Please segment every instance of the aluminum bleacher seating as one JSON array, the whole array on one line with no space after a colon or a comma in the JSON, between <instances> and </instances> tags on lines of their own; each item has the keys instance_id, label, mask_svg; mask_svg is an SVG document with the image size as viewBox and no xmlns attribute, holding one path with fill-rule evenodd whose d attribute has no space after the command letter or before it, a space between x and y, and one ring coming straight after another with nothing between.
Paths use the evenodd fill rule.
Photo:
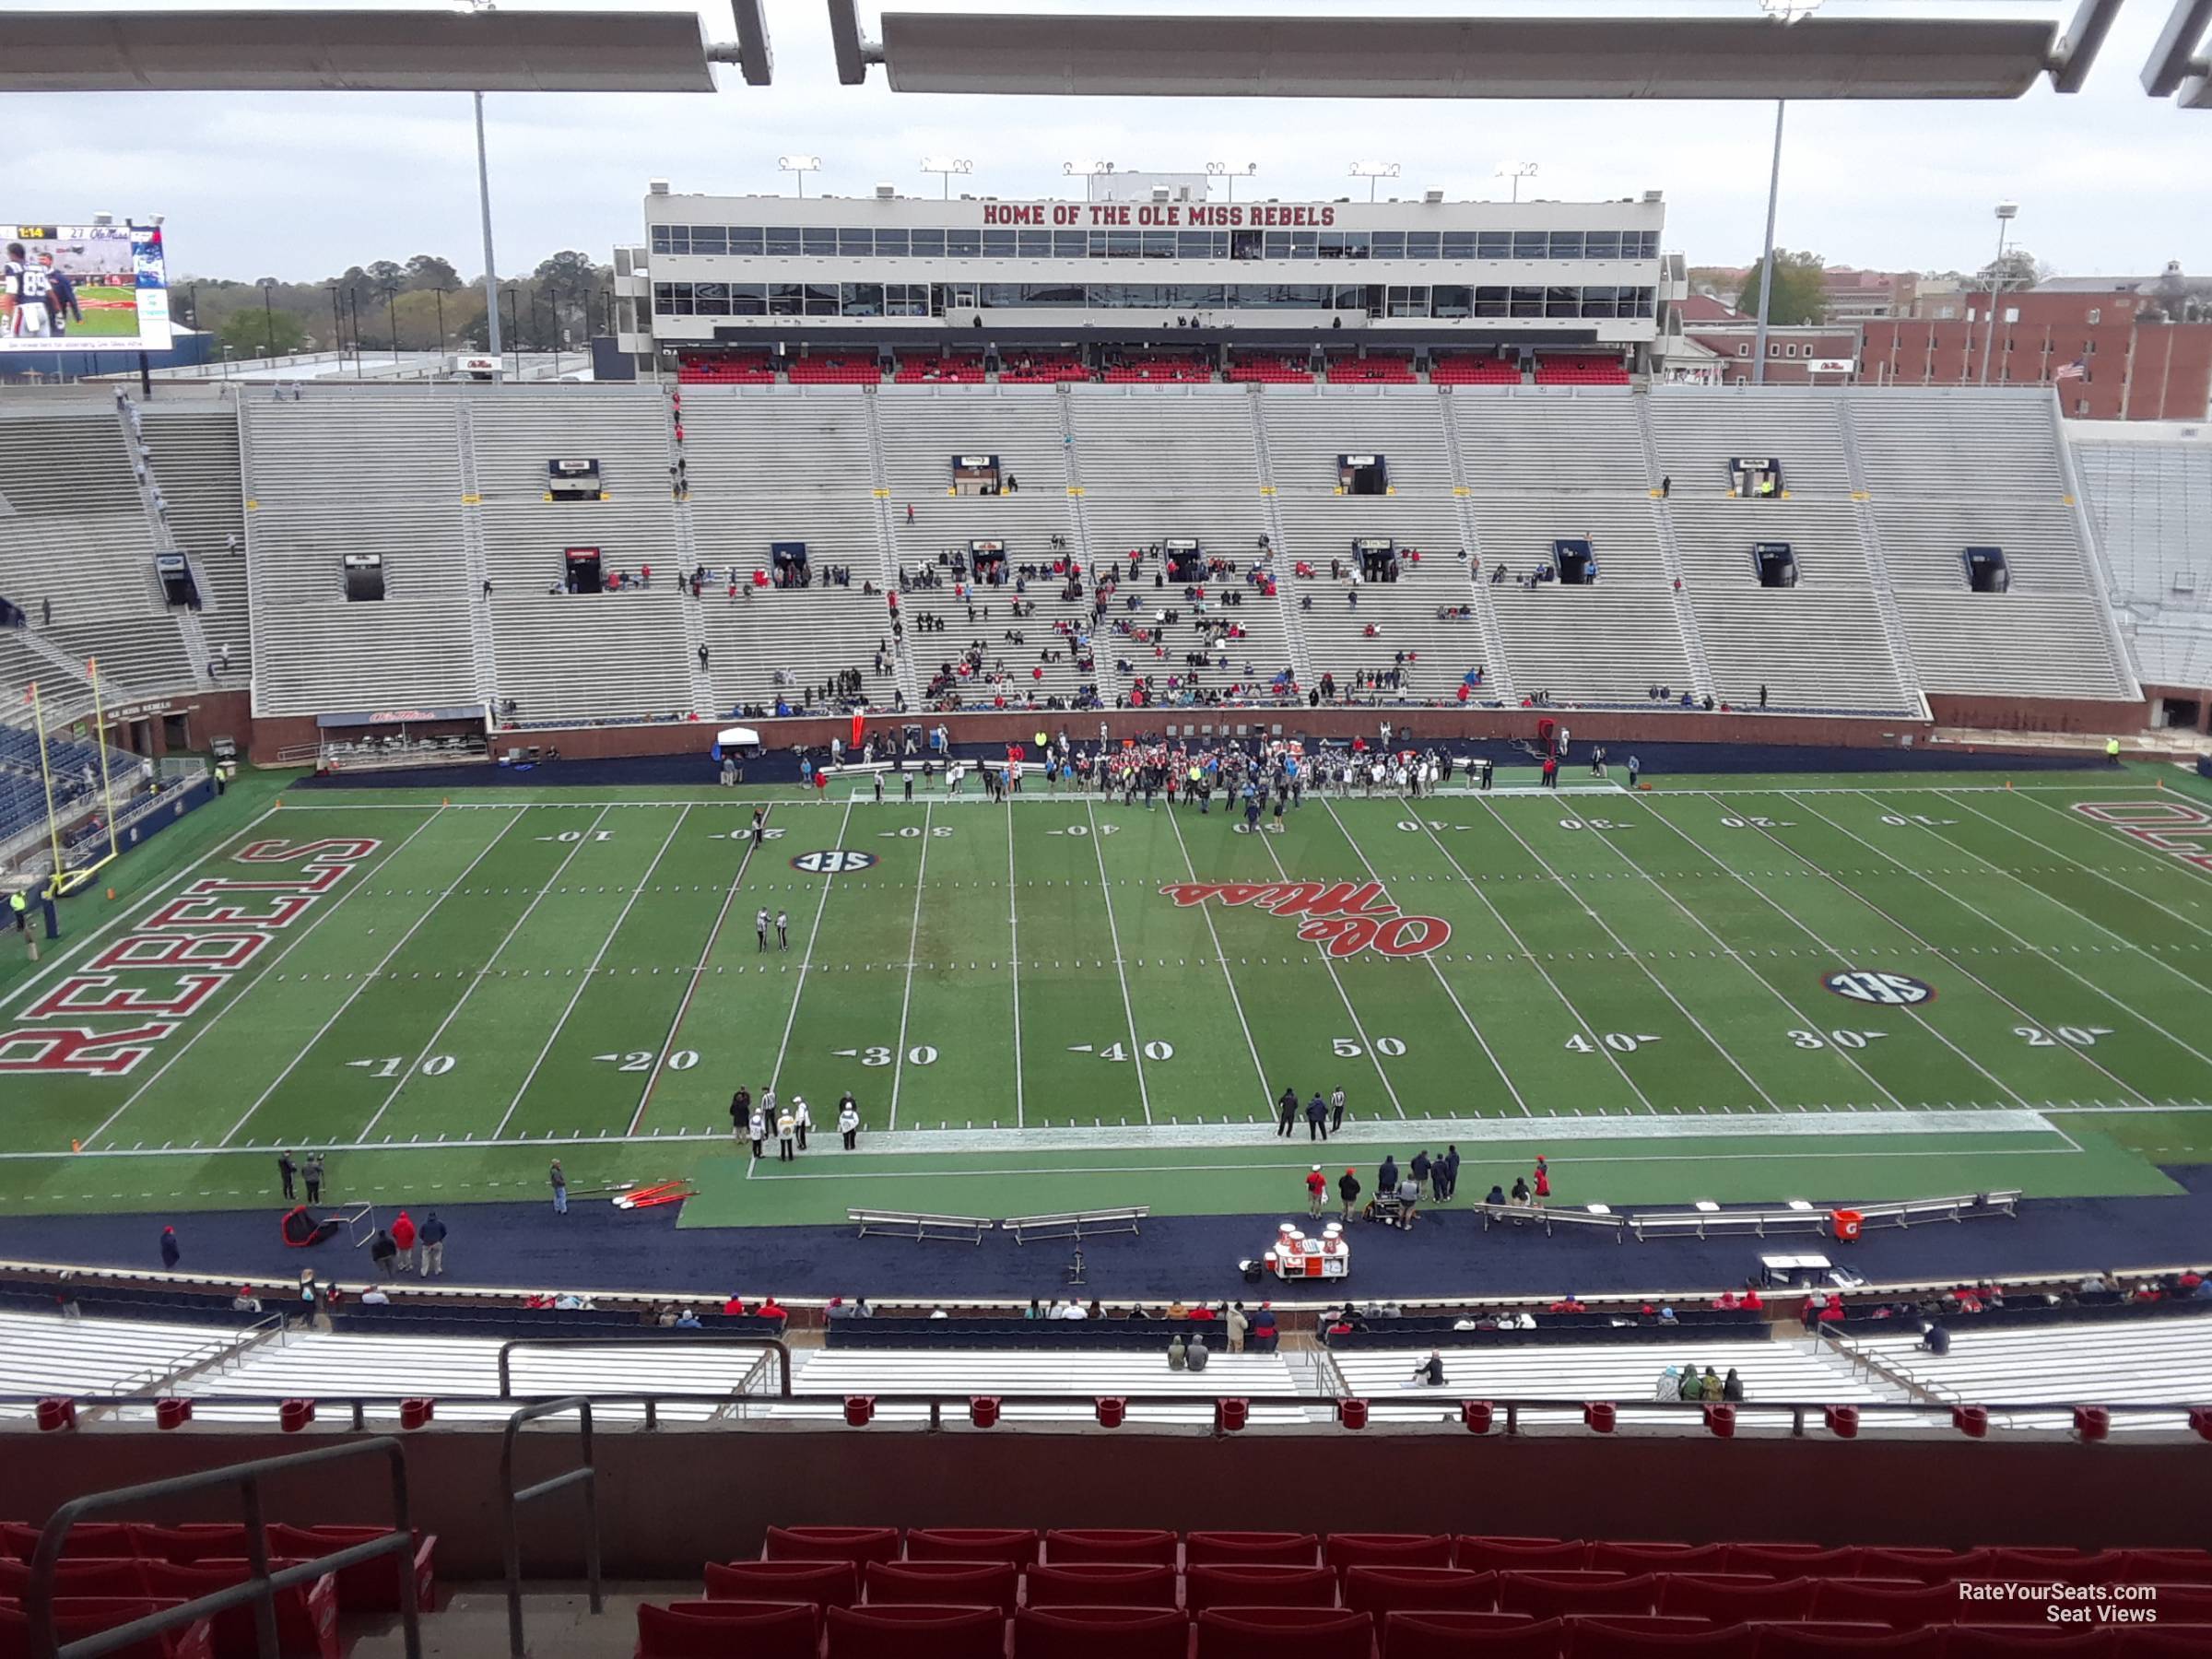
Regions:
<instances>
[{"instance_id":1,"label":"aluminum bleacher seating","mask_svg":"<svg viewBox=\"0 0 2212 1659\"><path fill-rule=\"evenodd\" d=\"M237 1339L239 1331L203 1324L173 1324L138 1318L65 1318L54 1312L0 1312L0 1394L63 1395L124 1394L147 1390L164 1379L212 1359ZM32 1415L29 1405L0 1405L0 1418L22 1419Z\"/></svg>"},{"instance_id":2,"label":"aluminum bleacher seating","mask_svg":"<svg viewBox=\"0 0 2212 1659\"><path fill-rule=\"evenodd\" d=\"M1088 1399L1142 1394L1189 1394L1191 1406L1130 1406L1130 1419L1186 1423L1212 1421L1214 1401L1223 1395L1252 1398L1253 1422L1303 1423L1309 1419L1304 1407L1266 1406L1266 1396L1299 1394L1299 1382L1279 1355L1214 1353L1206 1371L1170 1371L1164 1358L1168 1333L1157 1326L1159 1347L1155 1352L1115 1350L1061 1351L833 1348L807 1353L794 1387L797 1393L840 1396L929 1392L994 1396L1037 1392L1075 1393ZM1088 1420L1093 1414L1088 1402L1028 1406L1008 1404L1003 1415L1012 1420ZM836 1399L760 1403L773 1418L835 1418L841 1414ZM927 1406L885 1402L878 1414L886 1420L927 1417Z\"/></svg>"},{"instance_id":3,"label":"aluminum bleacher seating","mask_svg":"<svg viewBox=\"0 0 2212 1659\"><path fill-rule=\"evenodd\" d=\"M203 602L198 623L212 653L228 644L231 659L215 682L223 688L241 688L249 681L251 629L238 419L233 409L165 408L158 403L141 406L146 441L156 451L156 469L169 506L168 521L176 542L189 559Z\"/></svg>"},{"instance_id":4,"label":"aluminum bleacher seating","mask_svg":"<svg viewBox=\"0 0 2212 1659\"><path fill-rule=\"evenodd\" d=\"M2106 586L2144 683L2177 687L2212 683L2212 439L2204 429L2136 432L2112 438L2102 426L2077 428L2070 447L2095 531Z\"/></svg>"}]
</instances>

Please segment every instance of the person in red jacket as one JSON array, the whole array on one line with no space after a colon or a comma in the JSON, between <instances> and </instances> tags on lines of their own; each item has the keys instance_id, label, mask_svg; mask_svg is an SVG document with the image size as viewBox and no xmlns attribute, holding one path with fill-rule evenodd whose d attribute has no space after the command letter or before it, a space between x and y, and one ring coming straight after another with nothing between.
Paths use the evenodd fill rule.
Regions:
<instances>
[{"instance_id":1,"label":"person in red jacket","mask_svg":"<svg viewBox=\"0 0 2212 1659\"><path fill-rule=\"evenodd\" d=\"M788 1319L788 1312L771 1292L754 1310L755 1316L769 1319Z\"/></svg>"},{"instance_id":2,"label":"person in red jacket","mask_svg":"<svg viewBox=\"0 0 2212 1659\"><path fill-rule=\"evenodd\" d=\"M399 1270L412 1269L413 1254L418 1237L416 1226L407 1212L403 1208L391 1228L391 1235L397 1251L394 1265Z\"/></svg>"},{"instance_id":3,"label":"person in red jacket","mask_svg":"<svg viewBox=\"0 0 2212 1659\"><path fill-rule=\"evenodd\" d=\"M1536 1159L1532 1179L1532 1203L1535 1208L1545 1208L1551 1191L1546 1159L1540 1154Z\"/></svg>"}]
</instances>

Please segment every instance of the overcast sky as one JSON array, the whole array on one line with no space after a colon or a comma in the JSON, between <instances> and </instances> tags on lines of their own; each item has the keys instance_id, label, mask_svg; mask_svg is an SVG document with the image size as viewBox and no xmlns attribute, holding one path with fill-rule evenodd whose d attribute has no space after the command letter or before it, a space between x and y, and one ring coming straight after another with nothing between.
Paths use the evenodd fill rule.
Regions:
<instances>
[{"instance_id":1,"label":"overcast sky","mask_svg":"<svg viewBox=\"0 0 2212 1659\"><path fill-rule=\"evenodd\" d=\"M1367 188L1346 175L1354 159L1400 161L1403 195L1503 196L1502 159L1539 165L1523 194L1583 201L1662 189L1669 204L1665 245L1701 264L1744 264L1758 253L1773 108L1768 104L1404 101L1386 108L1336 100L925 97L836 84L822 0L767 0L777 85L749 89L729 67L718 96L499 95L488 100L497 250L501 266L527 268L551 251L574 246L604 261L614 243L639 241L645 181L665 176L678 192L788 193L780 154L821 156L807 193L864 194L879 182L934 194L939 182L917 171L925 154L972 159L972 192L1018 197L1079 194L1060 164L1110 159L1124 169L1196 169L1208 159L1261 166L1238 195L1323 200ZM2085 93L2064 99L2041 88L2017 103L1803 103L1791 108L1778 241L1844 264L1887 268L1975 268L1994 253L1995 201L2020 201L2014 239L2068 275L2154 273L2173 258L2199 276L2212 271L2212 119L2148 99L2136 78L2170 0L2129 0ZM41 118L20 125L1 218L68 218L97 210L167 217L173 273L310 280L374 258L439 253L467 273L480 271L469 100L460 95L118 94L14 98ZM1758 0L1384 0L1390 14L1522 10L1753 14ZM1827 0L1831 14L1859 16L1936 12L2054 18L2073 0ZM908 8L1176 12L1172 0L896 0ZM1363 0L1203 0L1206 12L1356 11ZM727 6L708 4L709 33L729 38ZM664 9L683 0L599 0ZM229 0L169 0L206 8Z\"/></svg>"}]
</instances>

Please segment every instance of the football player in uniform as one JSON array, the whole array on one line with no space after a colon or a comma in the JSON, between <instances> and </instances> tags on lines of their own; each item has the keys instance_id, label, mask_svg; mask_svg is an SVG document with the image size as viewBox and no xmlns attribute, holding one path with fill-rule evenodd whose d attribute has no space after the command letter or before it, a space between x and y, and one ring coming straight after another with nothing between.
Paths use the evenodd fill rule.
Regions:
<instances>
[{"instance_id":1,"label":"football player in uniform","mask_svg":"<svg viewBox=\"0 0 2212 1659\"><path fill-rule=\"evenodd\" d=\"M21 241L7 244L6 265L0 265L0 323L11 337L46 337L51 334L53 318L47 301L51 288L51 274L44 266L30 261Z\"/></svg>"}]
</instances>

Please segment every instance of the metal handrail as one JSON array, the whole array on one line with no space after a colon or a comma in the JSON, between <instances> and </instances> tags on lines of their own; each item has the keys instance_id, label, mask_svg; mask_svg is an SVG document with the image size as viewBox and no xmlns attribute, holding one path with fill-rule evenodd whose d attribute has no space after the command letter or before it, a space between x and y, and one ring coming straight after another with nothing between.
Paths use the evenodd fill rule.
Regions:
<instances>
[{"instance_id":1,"label":"metal handrail","mask_svg":"<svg viewBox=\"0 0 2212 1659\"><path fill-rule=\"evenodd\" d=\"M522 1504L577 1484L582 1486L586 1524L585 1549L590 1610L594 1616L602 1612L600 1537L593 1439L593 1403L583 1395L569 1395L524 1406L510 1416L503 1431L500 1475L511 1659L524 1659L526 1653L523 1625L520 1544L517 1513ZM514 1485L513 1467L518 1431L525 1422L571 1409L579 1412L583 1465L518 1491Z\"/></svg>"},{"instance_id":2,"label":"metal handrail","mask_svg":"<svg viewBox=\"0 0 2212 1659\"><path fill-rule=\"evenodd\" d=\"M766 1349L773 1352L779 1362L781 1397L791 1397L793 1371L790 1344L780 1338L727 1336L717 1333L661 1331L654 1334L533 1337L504 1340L496 1358L500 1398L512 1397L510 1355L518 1348L631 1347L665 1347L671 1343ZM617 1397L594 1394L594 1398Z\"/></svg>"},{"instance_id":3,"label":"metal handrail","mask_svg":"<svg viewBox=\"0 0 2212 1659\"><path fill-rule=\"evenodd\" d=\"M57 1508L43 1527L34 1554L24 1605L35 1659L91 1659L234 1606L253 1604L260 1659L279 1659L275 1594L352 1565L391 1555L402 1555L401 1608L406 1659L421 1659L412 1528L403 1442L394 1437L379 1437L177 1477L70 1500ZM86 1515L231 1484L241 1488L250 1573L243 1582L62 1645L53 1620L54 1582L69 1532ZM392 1475L394 1530L378 1537L271 1572L260 1482L272 1474L369 1455L385 1456Z\"/></svg>"}]
</instances>

